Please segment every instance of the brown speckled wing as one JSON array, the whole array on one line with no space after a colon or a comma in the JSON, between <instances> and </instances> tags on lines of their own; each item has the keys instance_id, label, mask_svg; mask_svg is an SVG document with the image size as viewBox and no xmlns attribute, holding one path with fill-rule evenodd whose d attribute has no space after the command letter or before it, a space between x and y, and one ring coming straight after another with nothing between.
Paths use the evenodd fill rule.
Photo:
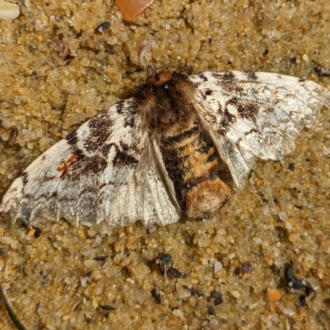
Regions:
<instances>
[{"instance_id":1,"label":"brown speckled wing","mask_svg":"<svg viewBox=\"0 0 330 330\"><path fill-rule=\"evenodd\" d=\"M43 221L57 221L63 218L76 225L81 224L95 224L105 220L110 226L125 225L141 220L146 224L158 222L162 224L178 221L179 216L176 209L170 201L165 188L158 174L148 146L148 132L144 130L141 116L137 111L137 105L133 99L117 102L108 110L99 114L85 123L75 131L49 149L33 162L13 183L3 198L0 211L9 213L13 221L19 219L28 224L34 224Z\"/></svg>"},{"instance_id":2,"label":"brown speckled wing","mask_svg":"<svg viewBox=\"0 0 330 330\"><path fill-rule=\"evenodd\" d=\"M295 140L303 127L312 127L322 106L330 107L330 91L314 82L294 77L270 73L235 72L205 72L190 76L188 80L195 84L196 90L195 98L197 111L201 121L211 136L223 160L228 164L235 182L238 187L242 186L256 158L260 158L264 160L278 160L295 149Z\"/></svg>"}]
</instances>

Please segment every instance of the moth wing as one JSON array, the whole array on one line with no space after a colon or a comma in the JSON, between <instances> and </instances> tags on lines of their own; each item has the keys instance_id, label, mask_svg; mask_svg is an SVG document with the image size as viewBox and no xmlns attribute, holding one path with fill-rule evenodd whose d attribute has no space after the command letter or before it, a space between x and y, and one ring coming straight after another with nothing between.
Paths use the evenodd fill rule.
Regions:
<instances>
[{"instance_id":1,"label":"moth wing","mask_svg":"<svg viewBox=\"0 0 330 330\"><path fill-rule=\"evenodd\" d=\"M195 99L197 111L201 121L210 134L222 159L227 163L236 185L241 188L256 158L267 160L278 160L295 149L295 140L303 127L311 127L316 121L317 116L322 106L330 107L330 91L323 87L311 81L307 81L294 77L270 73L234 72L203 72L188 78L196 87Z\"/></svg>"},{"instance_id":2,"label":"moth wing","mask_svg":"<svg viewBox=\"0 0 330 330\"><path fill-rule=\"evenodd\" d=\"M165 225L179 221L181 214L181 210L175 196L175 192L173 183L170 179L165 168L159 148L155 141L152 139L148 141L147 151L142 155L138 166L132 177L126 186L121 187L120 192L114 200L113 205L113 215L114 219L121 218L121 225L126 225L141 219L145 226L156 222L161 225Z\"/></svg>"},{"instance_id":3,"label":"moth wing","mask_svg":"<svg viewBox=\"0 0 330 330\"><path fill-rule=\"evenodd\" d=\"M54 145L33 162L26 169L13 183L3 198L0 211L10 214L13 221L20 219L27 223L37 223L41 221L52 220L57 221L63 218L76 225L81 224L96 224L104 220L111 226L120 225L127 225L141 219L145 224L156 222L163 224L177 221L179 217L176 207L170 200L165 187L161 180L149 146L148 132L144 127L134 99L128 99L117 103L108 110L101 113L86 122L82 126ZM160 195L162 200L156 200Z\"/></svg>"}]
</instances>

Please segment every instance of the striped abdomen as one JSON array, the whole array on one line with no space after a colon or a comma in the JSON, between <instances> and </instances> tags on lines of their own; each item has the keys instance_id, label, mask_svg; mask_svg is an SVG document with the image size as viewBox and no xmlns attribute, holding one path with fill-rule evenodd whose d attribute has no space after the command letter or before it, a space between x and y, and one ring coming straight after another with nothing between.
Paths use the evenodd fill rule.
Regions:
<instances>
[{"instance_id":1,"label":"striped abdomen","mask_svg":"<svg viewBox=\"0 0 330 330\"><path fill-rule=\"evenodd\" d=\"M210 138L203 132L197 120L191 119L190 123L181 128L179 124L166 130L163 135L160 141L160 148L162 152L164 163L169 176L173 181L178 201L181 208L189 217L196 218L207 216L218 209L227 202L230 191L226 184L221 181L218 176L218 157L217 152Z\"/></svg>"}]
</instances>

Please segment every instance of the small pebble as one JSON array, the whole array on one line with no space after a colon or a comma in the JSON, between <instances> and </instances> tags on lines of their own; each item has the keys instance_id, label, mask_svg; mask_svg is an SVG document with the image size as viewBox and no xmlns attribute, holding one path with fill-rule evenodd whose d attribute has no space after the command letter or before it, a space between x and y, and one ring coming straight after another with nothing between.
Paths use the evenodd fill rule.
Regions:
<instances>
[{"instance_id":1,"label":"small pebble","mask_svg":"<svg viewBox=\"0 0 330 330\"><path fill-rule=\"evenodd\" d=\"M163 253L160 257L161 262L165 264L170 264L172 261L172 257L171 255L167 253Z\"/></svg>"},{"instance_id":2,"label":"small pebble","mask_svg":"<svg viewBox=\"0 0 330 330\"><path fill-rule=\"evenodd\" d=\"M107 311L111 311L115 310L115 308L111 306L107 305L100 305L100 308Z\"/></svg>"},{"instance_id":3,"label":"small pebble","mask_svg":"<svg viewBox=\"0 0 330 330\"><path fill-rule=\"evenodd\" d=\"M104 31L109 29L111 24L109 23L111 22L106 21L104 22L98 26L97 27L95 30L95 32L102 33Z\"/></svg>"},{"instance_id":4,"label":"small pebble","mask_svg":"<svg viewBox=\"0 0 330 330\"><path fill-rule=\"evenodd\" d=\"M11 242L11 238L9 237L2 236L4 237L0 237L0 244L7 245L9 245Z\"/></svg>"},{"instance_id":5,"label":"small pebble","mask_svg":"<svg viewBox=\"0 0 330 330\"><path fill-rule=\"evenodd\" d=\"M161 298L159 293L156 293L158 292L154 289L152 289L151 292L152 295L158 303L161 303Z\"/></svg>"},{"instance_id":6,"label":"small pebble","mask_svg":"<svg viewBox=\"0 0 330 330\"><path fill-rule=\"evenodd\" d=\"M132 21L148 7L155 1L153 0L115 0L115 5L121 13L125 21L130 22Z\"/></svg>"},{"instance_id":7,"label":"small pebble","mask_svg":"<svg viewBox=\"0 0 330 330\"><path fill-rule=\"evenodd\" d=\"M295 58L297 57L294 57L290 59L290 63L293 64L295 64L297 59Z\"/></svg>"},{"instance_id":8,"label":"small pebble","mask_svg":"<svg viewBox=\"0 0 330 330\"><path fill-rule=\"evenodd\" d=\"M34 231L35 229L34 233L34 237L36 238L40 237L42 231L41 230L39 227L33 227Z\"/></svg>"},{"instance_id":9,"label":"small pebble","mask_svg":"<svg viewBox=\"0 0 330 330\"><path fill-rule=\"evenodd\" d=\"M82 287L86 287L86 283L87 283L89 277L88 276L81 278L80 282L81 280L81 285Z\"/></svg>"},{"instance_id":10,"label":"small pebble","mask_svg":"<svg viewBox=\"0 0 330 330\"><path fill-rule=\"evenodd\" d=\"M146 233L149 234L153 233L154 232L158 229L157 228L154 224L150 224L146 230Z\"/></svg>"},{"instance_id":11,"label":"small pebble","mask_svg":"<svg viewBox=\"0 0 330 330\"><path fill-rule=\"evenodd\" d=\"M300 280L292 273L291 266L290 264L286 263L284 266L284 277L289 286L294 289L301 289L305 287L304 283Z\"/></svg>"},{"instance_id":12,"label":"small pebble","mask_svg":"<svg viewBox=\"0 0 330 330\"><path fill-rule=\"evenodd\" d=\"M134 244L136 241L136 237L134 236L130 236L127 241L128 244Z\"/></svg>"},{"instance_id":13,"label":"small pebble","mask_svg":"<svg viewBox=\"0 0 330 330\"><path fill-rule=\"evenodd\" d=\"M27 236L32 237L33 237L35 233L35 229L33 228L32 228L28 231Z\"/></svg>"},{"instance_id":14,"label":"small pebble","mask_svg":"<svg viewBox=\"0 0 330 330\"><path fill-rule=\"evenodd\" d=\"M295 163L290 163L288 167L290 169L288 170L294 171L295 167Z\"/></svg>"},{"instance_id":15,"label":"small pebble","mask_svg":"<svg viewBox=\"0 0 330 330\"><path fill-rule=\"evenodd\" d=\"M218 261L216 261L214 265L214 271L215 273L219 272L222 268L222 263Z\"/></svg>"},{"instance_id":16,"label":"small pebble","mask_svg":"<svg viewBox=\"0 0 330 330\"><path fill-rule=\"evenodd\" d=\"M168 270L168 273L174 277L176 277L181 278L182 276L181 272L180 272L176 269L172 267L171 266Z\"/></svg>"},{"instance_id":17,"label":"small pebble","mask_svg":"<svg viewBox=\"0 0 330 330\"><path fill-rule=\"evenodd\" d=\"M223 301L222 295L221 293L217 291L213 291L211 295L211 296L213 299L214 305L216 306L222 303Z\"/></svg>"},{"instance_id":18,"label":"small pebble","mask_svg":"<svg viewBox=\"0 0 330 330\"><path fill-rule=\"evenodd\" d=\"M0 19L6 20L10 20L15 19L20 15L20 10L18 5L17 4L13 4L2 0L0 0Z\"/></svg>"},{"instance_id":19,"label":"small pebble","mask_svg":"<svg viewBox=\"0 0 330 330\"><path fill-rule=\"evenodd\" d=\"M97 266L97 261L95 260L87 260L84 262L84 266L88 268L93 268Z\"/></svg>"},{"instance_id":20,"label":"small pebble","mask_svg":"<svg viewBox=\"0 0 330 330\"><path fill-rule=\"evenodd\" d=\"M250 273L252 270L252 265L250 261L246 261L242 263L242 268L243 272L248 273Z\"/></svg>"},{"instance_id":21,"label":"small pebble","mask_svg":"<svg viewBox=\"0 0 330 330\"><path fill-rule=\"evenodd\" d=\"M232 290L234 291L231 291L231 293L235 298L239 298L240 297L240 293L236 290Z\"/></svg>"},{"instance_id":22,"label":"small pebble","mask_svg":"<svg viewBox=\"0 0 330 330\"><path fill-rule=\"evenodd\" d=\"M281 293L276 289L271 290L268 294L268 296L271 302L272 301L279 300L281 297Z\"/></svg>"},{"instance_id":23,"label":"small pebble","mask_svg":"<svg viewBox=\"0 0 330 330\"><path fill-rule=\"evenodd\" d=\"M242 269L239 265L238 267L236 267L234 272L236 276L237 275L238 276L242 274Z\"/></svg>"},{"instance_id":24,"label":"small pebble","mask_svg":"<svg viewBox=\"0 0 330 330\"><path fill-rule=\"evenodd\" d=\"M9 140L12 142L16 140L19 134L18 128L16 127L12 127L10 130L10 135Z\"/></svg>"},{"instance_id":25,"label":"small pebble","mask_svg":"<svg viewBox=\"0 0 330 330\"><path fill-rule=\"evenodd\" d=\"M307 62L308 60L309 62L309 58L307 54L304 54L302 58L303 58L303 60Z\"/></svg>"},{"instance_id":26,"label":"small pebble","mask_svg":"<svg viewBox=\"0 0 330 330\"><path fill-rule=\"evenodd\" d=\"M215 315L215 310L213 306L209 306L208 308L209 312L209 314L214 315Z\"/></svg>"},{"instance_id":27,"label":"small pebble","mask_svg":"<svg viewBox=\"0 0 330 330\"><path fill-rule=\"evenodd\" d=\"M108 257L106 256L97 256L99 257L95 257L94 260L99 261L103 261Z\"/></svg>"},{"instance_id":28,"label":"small pebble","mask_svg":"<svg viewBox=\"0 0 330 330\"><path fill-rule=\"evenodd\" d=\"M213 319L209 321L208 324L209 329L215 330L219 329L219 322L217 320Z\"/></svg>"},{"instance_id":29,"label":"small pebble","mask_svg":"<svg viewBox=\"0 0 330 330\"><path fill-rule=\"evenodd\" d=\"M166 270L168 265L172 263L172 256L170 254L166 253L162 253L157 259L156 262L158 265L159 270L162 275L166 276Z\"/></svg>"},{"instance_id":30,"label":"small pebble","mask_svg":"<svg viewBox=\"0 0 330 330\"><path fill-rule=\"evenodd\" d=\"M305 306L306 300L306 296L304 295L300 295L299 298L300 306L303 307Z\"/></svg>"}]
</instances>

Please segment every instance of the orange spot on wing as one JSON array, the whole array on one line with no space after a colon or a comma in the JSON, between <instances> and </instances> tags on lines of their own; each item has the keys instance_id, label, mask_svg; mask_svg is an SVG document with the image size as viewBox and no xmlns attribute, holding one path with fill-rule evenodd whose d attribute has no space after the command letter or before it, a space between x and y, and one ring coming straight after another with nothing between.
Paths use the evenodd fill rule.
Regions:
<instances>
[{"instance_id":1,"label":"orange spot on wing","mask_svg":"<svg viewBox=\"0 0 330 330\"><path fill-rule=\"evenodd\" d=\"M68 173L69 171L69 165L75 161L79 157L75 154L71 155L68 159L63 162L63 164L57 167L57 170L64 173Z\"/></svg>"},{"instance_id":2,"label":"orange spot on wing","mask_svg":"<svg viewBox=\"0 0 330 330\"><path fill-rule=\"evenodd\" d=\"M63 165L57 167L57 170L61 172L67 173L69 170L69 169L66 163L64 161Z\"/></svg>"},{"instance_id":3,"label":"orange spot on wing","mask_svg":"<svg viewBox=\"0 0 330 330\"><path fill-rule=\"evenodd\" d=\"M78 157L76 154L71 155L67 160L66 163L69 164L75 161Z\"/></svg>"}]
</instances>

